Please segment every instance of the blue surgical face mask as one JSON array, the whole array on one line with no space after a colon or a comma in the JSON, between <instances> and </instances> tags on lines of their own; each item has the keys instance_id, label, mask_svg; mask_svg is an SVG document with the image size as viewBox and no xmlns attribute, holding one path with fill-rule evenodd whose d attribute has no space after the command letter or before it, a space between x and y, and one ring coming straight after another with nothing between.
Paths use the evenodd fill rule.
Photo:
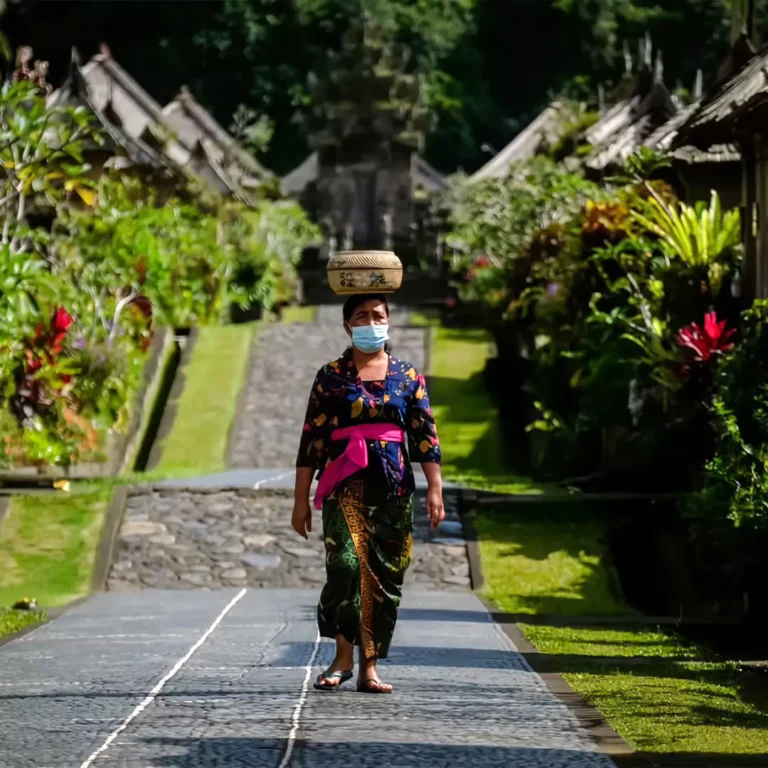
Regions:
<instances>
[{"instance_id":1,"label":"blue surgical face mask","mask_svg":"<svg viewBox=\"0 0 768 768\"><path fill-rule=\"evenodd\" d=\"M387 324L372 324L374 325L356 326L351 327L353 345L360 351L366 353L373 353L382 349L389 338Z\"/></svg>"}]
</instances>

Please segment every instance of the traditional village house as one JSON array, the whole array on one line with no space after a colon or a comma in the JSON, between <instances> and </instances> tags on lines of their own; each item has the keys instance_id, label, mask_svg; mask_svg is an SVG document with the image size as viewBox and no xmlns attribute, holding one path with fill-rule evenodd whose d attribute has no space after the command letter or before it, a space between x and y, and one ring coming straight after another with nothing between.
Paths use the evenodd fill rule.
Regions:
<instances>
[{"instance_id":1,"label":"traditional village house","mask_svg":"<svg viewBox=\"0 0 768 768\"><path fill-rule=\"evenodd\" d=\"M88 161L97 176L103 169L116 168L139 176L143 182L157 189L161 197L171 193L175 185L182 176L181 171L166 157L156 149L123 129L122 122L109 103L100 107L92 97L81 69L77 52L74 48L68 76L62 87L49 95L48 102L49 107L70 106L87 108L95 117L101 128L101 141L90 142L86 152Z\"/></svg>"},{"instance_id":2,"label":"traditional village house","mask_svg":"<svg viewBox=\"0 0 768 768\"><path fill-rule=\"evenodd\" d=\"M742 158L742 224L745 252L743 290L747 298L768 298L768 221L764 212L768 209L768 140L763 129L768 113L768 47L755 55L748 33L744 32L734 45L729 64L732 74L720 80L680 128L671 144L673 149L689 146L709 151L718 146L737 144Z\"/></svg>"},{"instance_id":3,"label":"traditional village house","mask_svg":"<svg viewBox=\"0 0 768 768\"><path fill-rule=\"evenodd\" d=\"M507 145L469 178L470 183L493 178L505 178L514 166L554 147L562 137L566 127L573 118L573 110L561 101L556 101L551 104L524 129Z\"/></svg>"},{"instance_id":4,"label":"traditional village house","mask_svg":"<svg viewBox=\"0 0 768 768\"><path fill-rule=\"evenodd\" d=\"M187 146L175 137L172 130L165 120L161 106L113 59L107 47L102 45L101 52L81 67L78 53L74 49L69 75L63 87L49 96L49 105L82 105L92 110L110 138L103 165L135 166L144 170L162 171L165 177L184 175L199 179L210 189L224 196L243 197L237 185L214 159L209 157L201 144Z\"/></svg>"},{"instance_id":5,"label":"traditional village house","mask_svg":"<svg viewBox=\"0 0 768 768\"><path fill-rule=\"evenodd\" d=\"M679 130L700 106L701 101L700 96L691 104L682 109L665 124L658 129L645 141L644 146L666 154L671 162L674 184L680 191L687 202L708 201L712 189L716 190L724 207L731 208L739 206L741 202L741 157L737 146L733 144L724 144L714 145L706 150L691 146L672 147L677 138Z\"/></svg>"},{"instance_id":6,"label":"traditional village house","mask_svg":"<svg viewBox=\"0 0 768 768\"><path fill-rule=\"evenodd\" d=\"M593 148L585 163L587 171L592 176L604 176L617 168L641 147L651 135L677 113L678 108L664 84L661 56L657 55L655 67L650 68L650 43L646 42L643 67L634 81L631 92L606 112L603 117L585 132L584 142Z\"/></svg>"},{"instance_id":7,"label":"traditional village house","mask_svg":"<svg viewBox=\"0 0 768 768\"><path fill-rule=\"evenodd\" d=\"M187 88L183 87L177 97L163 108L164 123L172 130L174 136L189 152L205 156L231 179L242 193L251 197L261 185L271 174L224 129L202 105L196 101Z\"/></svg>"}]
</instances>

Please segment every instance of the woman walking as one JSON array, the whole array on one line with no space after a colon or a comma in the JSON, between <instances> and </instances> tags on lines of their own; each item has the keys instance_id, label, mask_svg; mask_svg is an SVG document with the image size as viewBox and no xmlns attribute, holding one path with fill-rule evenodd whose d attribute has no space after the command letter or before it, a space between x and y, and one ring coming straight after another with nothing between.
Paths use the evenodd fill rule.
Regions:
<instances>
[{"instance_id":1,"label":"woman walking","mask_svg":"<svg viewBox=\"0 0 768 768\"><path fill-rule=\"evenodd\" d=\"M323 538L325 542L327 580L320 597L318 619L321 636L336 639L336 654L331 666L316 679L315 689L334 690L353 676L354 646L359 646L358 690L371 693L390 693L393 687L378 678L376 660L386 658L395 626L404 575L411 559L413 475L410 461L421 462L428 485L427 510L433 528L444 518L439 443L423 377L411 365L388 354L389 309L385 295L352 295L343 307L343 321L353 345L338 359L324 366L317 374L312 388L297 459L293 529L306 539L312 525L309 490L315 471L321 472L313 505L322 511Z\"/></svg>"}]
</instances>

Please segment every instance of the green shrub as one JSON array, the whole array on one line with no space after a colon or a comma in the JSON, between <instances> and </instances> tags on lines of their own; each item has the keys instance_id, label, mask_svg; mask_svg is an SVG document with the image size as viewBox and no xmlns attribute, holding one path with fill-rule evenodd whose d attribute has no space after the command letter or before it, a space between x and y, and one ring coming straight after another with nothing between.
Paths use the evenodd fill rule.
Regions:
<instances>
[{"instance_id":1,"label":"green shrub","mask_svg":"<svg viewBox=\"0 0 768 768\"><path fill-rule=\"evenodd\" d=\"M716 381L717 390L712 409L712 422L716 436L715 456L707 466L705 487L695 503L696 508L716 516L726 515L738 525L749 524L765 527L768 523L768 300L757 301L743 316L743 337L721 364Z\"/></svg>"}]
</instances>

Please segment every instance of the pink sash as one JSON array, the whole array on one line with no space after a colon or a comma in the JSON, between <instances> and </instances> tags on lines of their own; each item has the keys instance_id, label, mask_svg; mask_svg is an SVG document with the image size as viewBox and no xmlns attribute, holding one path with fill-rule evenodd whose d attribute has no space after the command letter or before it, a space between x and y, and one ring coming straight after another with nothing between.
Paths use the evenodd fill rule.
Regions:
<instances>
[{"instance_id":1,"label":"pink sash","mask_svg":"<svg viewBox=\"0 0 768 768\"><path fill-rule=\"evenodd\" d=\"M404 430L393 425L384 423L378 424L373 423L349 427L336 430L331 434L331 440L339 440L350 439L346 449L340 456L328 464L319 481L314 499L314 505L317 510L322 509L323 502L332 492L335 487L345 479L368 465L368 453L365 440L377 440L389 442L403 442L405 438Z\"/></svg>"}]
</instances>

